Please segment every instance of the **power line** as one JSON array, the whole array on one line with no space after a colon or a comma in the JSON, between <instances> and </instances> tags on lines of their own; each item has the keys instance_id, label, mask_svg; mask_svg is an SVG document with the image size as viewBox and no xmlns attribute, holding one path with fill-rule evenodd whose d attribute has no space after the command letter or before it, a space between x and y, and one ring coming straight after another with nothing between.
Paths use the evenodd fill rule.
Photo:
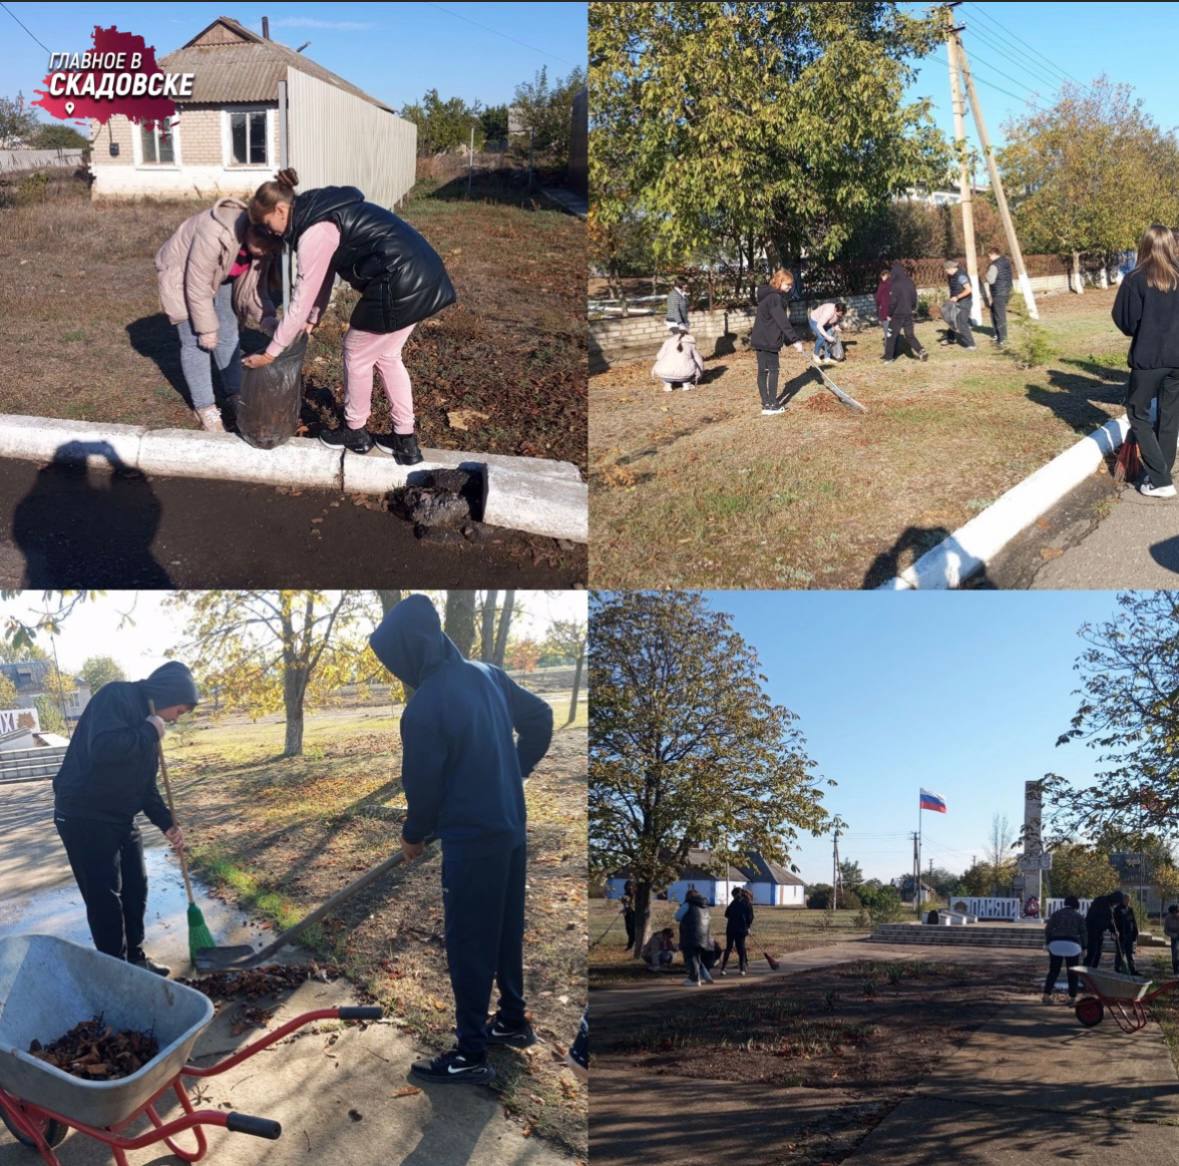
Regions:
<instances>
[{"instance_id":1,"label":"power line","mask_svg":"<svg viewBox=\"0 0 1179 1166\"><path fill-rule=\"evenodd\" d=\"M1009 30L978 3L971 3L970 8L978 10L978 15L982 16L985 20L996 27L1000 35L1018 42L1024 46L1048 65L1065 79L1071 81L1085 89L1087 86L1025 40Z\"/></svg>"},{"instance_id":2,"label":"power line","mask_svg":"<svg viewBox=\"0 0 1179 1166\"><path fill-rule=\"evenodd\" d=\"M11 11L6 4L0 3L0 8L3 8L30 37L47 53L52 55L52 51L32 33L30 29Z\"/></svg>"},{"instance_id":3,"label":"power line","mask_svg":"<svg viewBox=\"0 0 1179 1166\"><path fill-rule=\"evenodd\" d=\"M976 82L984 85L1038 110L1046 108L1040 104L984 79L978 76L976 71L972 69L972 74ZM930 54L930 58L938 61L944 65L948 66L947 58L934 54Z\"/></svg>"},{"instance_id":4,"label":"power line","mask_svg":"<svg viewBox=\"0 0 1179 1166\"><path fill-rule=\"evenodd\" d=\"M978 38L989 48L1007 57L1011 57L1014 64L1025 69L1027 73L1054 92L1060 88L1062 83L1059 77L1053 76L1026 56L1021 61L1016 55L1019 51L1001 42L981 26L971 26L969 30L972 38Z\"/></svg>"},{"instance_id":5,"label":"power line","mask_svg":"<svg viewBox=\"0 0 1179 1166\"><path fill-rule=\"evenodd\" d=\"M578 63L565 58L501 32L433 0L433 6L455 17L504 39L554 60L560 61L575 68L581 68Z\"/></svg>"}]
</instances>

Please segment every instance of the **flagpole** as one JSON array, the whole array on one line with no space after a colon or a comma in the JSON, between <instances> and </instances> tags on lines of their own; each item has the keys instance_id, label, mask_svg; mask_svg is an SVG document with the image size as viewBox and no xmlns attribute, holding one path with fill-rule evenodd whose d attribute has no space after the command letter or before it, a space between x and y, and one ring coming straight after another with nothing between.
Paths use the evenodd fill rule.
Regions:
<instances>
[{"instance_id":1,"label":"flagpole","mask_svg":"<svg viewBox=\"0 0 1179 1166\"><path fill-rule=\"evenodd\" d=\"M923 823L920 793L919 794L919 807L918 816L919 820L918 841L918 856L915 889L915 898L917 918L920 924L921 918L921 871L923 844Z\"/></svg>"}]
</instances>

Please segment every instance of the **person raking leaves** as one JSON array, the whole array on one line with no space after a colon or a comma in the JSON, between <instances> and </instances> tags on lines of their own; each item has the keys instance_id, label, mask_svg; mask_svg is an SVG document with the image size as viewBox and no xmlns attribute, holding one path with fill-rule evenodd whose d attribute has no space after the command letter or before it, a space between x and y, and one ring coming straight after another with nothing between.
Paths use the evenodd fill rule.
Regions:
<instances>
[{"instance_id":1,"label":"person raking leaves","mask_svg":"<svg viewBox=\"0 0 1179 1166\"><path fill-rule=\"evenodd\" d=\"M433 604L423 595L412 595L390 610L369 640L380 663L413 691L401 718L402 782L408 806L401 846L408 861L421 855L425 839L435 834L441 841L445 944L456 1013L456 1046L434 1058L414 1063L411 1074L425 1082L488 1084L496 1075L486 1056L488 1044L527 1048L537 1039L527 1018L523 978L526 858L524 781L547 752L553 732L553 713L547 702L519 687L499 667L467 660L444 632ZM487 1014L494 981L499 987L498 1007L490 1021Z\"/></svg>"},{"instance_id":2,"label":"person raking leaves","mask_svg":"<svg viewBox=\"0 0 1179 1166\"><path fill-rule=\"evenodd\" d=\"M139 682L109 682L96 692L81 715L54 782L54 821L86 908L88 923L96 950L166 976L170 969L151 960L143 950L148 885L141 834L134 818L141 812L164 833L174 850L183 851L184 839L157 787L158 745L168 726L197 705L199 697L193 675L184 664L171 660Z\"/></svg>"}]
</instances>

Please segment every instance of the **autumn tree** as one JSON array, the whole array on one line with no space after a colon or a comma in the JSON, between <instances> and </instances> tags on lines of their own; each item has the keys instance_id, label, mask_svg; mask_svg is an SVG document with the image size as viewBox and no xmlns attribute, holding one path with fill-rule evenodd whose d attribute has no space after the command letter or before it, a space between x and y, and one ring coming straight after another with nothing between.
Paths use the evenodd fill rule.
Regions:
<instances>
[{"instance_id":1,"label":"autumn tree","mask_svg":"<svg viewBox=\"0 0 1179 1166\"><path fill-rule=\"evenodd\" d=\"M95 656L87 659L82 666L79 675L93 693L97 692L103 685L115 681L121 681L126 679L125 673L119 664L110 656Z\"/></svg>"},{"instance_id":2,"label":"autumn tree","mask_svg":"<svg viewBox=\"0 0 1179 1166\"><path fill-rule=\"evenodd\" d=\"M730 617L710 609L705 598L692 592L598 594L591 597L589 818L591 871L599 877L624 867L635 884L636 931L639 949L648 937L651 896L672 881L692 848L708 848L719 868L753 851L781 863L800 830L818 834L826 822L821 789L794 714L768 698L755 651L733 630Z\"/></svg>"},{"instance_id":3,"label":"autumn tree","mask_svg":"<svg viewBox=\"0 0 1179 1166\"><path fill-rule=\"evenodd\" d=\"M18 707L19 697L15 684L7 675L0 673L0 709L9 710Z\"/></svg>"},{"instance_id":4,"label":"autumn tree","mask_svg":"<svg viewBox=\"0 0 1179 1166\"><path fill-rule=\"evenodd\" d=\"M1093 847L1082 844L1064 842L1052 849L1052 868L1046 877L1052 895L1056 897L1075 895L1080 898L1091 898L1117 890L1119 879L1116 871L1110 863L1107 855Z\"/></svg>"},{"instance_id":5,"label":"autumn tree","mask_svg":"<svg viewBox=\"0 0 1179 1166\"><path fill-rule=\"evenodd\" d=\"M1078 634L1085 646L1073 667L1080 677L1079 704L1069 728L1057 741L1058 747L1079 742L1096 752L1099 771L1088 784L1074 785L1060 774L1046 774L1044 785L1051 807L1049 820L1055 832L1063 839L1091 839L1110 829L1133 834L1154 833L1173 838L1179 825L1179 591L1127 591L1117 594L1115 615L1104 623L1084 623Z\"/></svg>"},{"instance_id":6,"label":"autumn tree","mask_svg":"<svg viewBox=\"0 0 1179 1166\"><path fill-rule=\"evenodd\" d=\"M217 685L225 705L245 709L256 715L283 710L286 720L283 757L301 756L303 748L304 715L307 702L334 689L354 675L357 659L365 654L365 638L377 620L368 593L353 591L212 591L178 592L165 603L182 610L190 628L188 638L170 653L202 672L208 683Z\"/></svg>"},{"instance_id":7,"label":"autumn tree","mask_svg":"<svg viewBox=\"0 0 1179 1166\"><path fill-rule=\"evenodd\" d=\"M443 100L435 87L426 92L421 101L405 106L400 115L417 126L417 152L420 157L446 152L469 144L471 131L475 129L476 146L482 146L483 128L478 105L470 106L460 97Z\"/></svg>"},{"instance_id":8,"label":"autumn tree","mask_svg":"<svg viewBox=\"0 0 1179 1166\"><path fill-rule=\"evenodd\" d=\"M621 225L639 218L651 222L657 255L673 265L720 242L751 271L763 247L779 257L835 256L861 218L910 186L935 184L944 175L950 153L931 119L929 101L905 103L902 96L913 75L912 61L940 43L941 16L911 14L895 3L592 3L590 10L590 173L595 207L593 226L601 242Z\"/></svg>"},{"instance_id":9,"label":"autumn tree","mask_svg":"<svg viewBox=\"0 0 1179 1166\"><path fill-rule=\"evenodd\" d=\"M543 66L531 81L516 86L512 109L535 149L549 154L562 165L568 158L572 129L572 114L574 98L586 84L585 77L580 69L574 68L566 77L550 80L547 69Z\"/></svg>"},{"instance_id":10,"label":"autumn tree","mask_svg":"<svg viewBox=\"0 0 1179 1166\"><path fill-rule=\"evenodd\" d=\"M1101 77L1087 87L1066 83L1056 104L1013 121L1004 127L1007 144L998 157L1019 235L1026 250L1072 256L1075 290L1080 290L1080 260L1086 253L1107 257L1115 252L1136 247L1142 231L1153 222L1172 224L1179 218L1179 190L1175 182L1179 147L1173 134L1163 132L1144 111L1131 86Z\"/></svg>"},{"instance_id":11,"label":"autumn tree","mask_svg":"<svg viewBox=\"0 0 1179 1166\"><path fill-rule=\"evenodd\" d=\"M549 632L549 643L553 649L563 655L565 659L576 660L576 666L570 702L567 724L571 724L576 719L583 674L587 641L587 631L585 622L574 620L554 620Z\"/></svg>"},{"instance_id":12,"label":"autumn tree","mask_svg":"<svg viewBox=\"0 0 1179 1166\"><path fill-rule=\"evenodd\" d=\"M476 592L467 590L447 590L446 595L444 629L447 635L453 640L464 656L470 658L473 654L475 635Z\"/></svg>"}]
</instances>

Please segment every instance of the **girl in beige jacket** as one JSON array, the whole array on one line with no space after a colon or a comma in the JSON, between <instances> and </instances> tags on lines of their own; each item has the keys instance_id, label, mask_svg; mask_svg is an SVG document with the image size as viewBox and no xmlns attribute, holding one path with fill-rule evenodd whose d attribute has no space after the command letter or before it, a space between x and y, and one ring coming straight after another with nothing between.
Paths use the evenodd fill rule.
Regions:
<instances>
[{"instance_id":1,"label":"girl in beige jacket","mask_svg":"<svg viewBox=\"0 0 1179 1166\"><path fill-rule=\"evenodd\" d=\"M268 292L270 262L280 243L249 225L245 202L227 197L183 222L155 255L162 309L178 330L181 345L180 362L195 414L205 430L219 432L224 430L213 392L212 365L216 364L226 397L232 400L240 389L242 372L238 320L272 334L276 325L275 308Z\"/></svg>"}]
</instances>

